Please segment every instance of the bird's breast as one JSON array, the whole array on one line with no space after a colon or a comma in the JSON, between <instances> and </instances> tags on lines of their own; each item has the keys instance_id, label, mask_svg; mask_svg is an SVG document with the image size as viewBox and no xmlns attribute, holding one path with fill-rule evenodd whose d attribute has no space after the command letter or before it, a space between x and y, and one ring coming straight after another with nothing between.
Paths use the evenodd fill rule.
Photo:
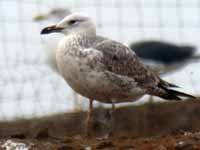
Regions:
<instances>
[{"instance_id":1,"label":"bird's breast","mask_svg":"<svg viewBox=\"0 0 200 150\"><path fill-rule=\"evenodd\" d=\"M137 87L136 83L134 80L127 77L123 77L107 71L101 68L101 63L93 56L98 55L95 51L86 50L87 54L83 53L86 56L79 55L80 52L74 50L73 53L70 49L68 52L65 48L65 51L57 51L56 56L57 64L60 72L66 81L71 87L74 90L83 96L103 102L110 103L113 99L117 102L122 102L134 100L142 95L143 95L143 91Z\"/></svg>"}]
</instances>

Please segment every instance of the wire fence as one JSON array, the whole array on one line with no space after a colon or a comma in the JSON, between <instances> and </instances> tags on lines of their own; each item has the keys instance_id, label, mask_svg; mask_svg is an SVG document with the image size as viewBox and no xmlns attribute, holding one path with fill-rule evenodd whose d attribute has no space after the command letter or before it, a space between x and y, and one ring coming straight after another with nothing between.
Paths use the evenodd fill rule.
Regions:
<instances>
[{"instance_id":1,"label":"wire fence","mask_svg":"<svg viewBox=\"0 0 200 150\"><path fill-rule=\"evenodd\" d=\"M44 46L46 42L39 33L42 28L53 21L46 21L39 23L34 22L33 18L36 14L47 12L53 8L69 8L72 12L79 11L85 12L94 19L98 27L97 32L100 34L122 42L127 44L131 42L143 40L154 39L169 41L179 43L186 43L200 47L199 39L200 27L200 0L111 0L49 0L0 0L0 89L0 120L8 120L20 117L35 117L43 115L48 115L52 113L70 111L75 108L74 99L79 99L79 103L81 103L81 107L85 107L87 104L86 98L80 97L76 98L71 90L62 78L51 70L45 63L45 53ZM168 78L181 85L187 91L191 91L195 94L198 94L198 87L199 77L198 64L195 64Z\"/></svg>"}]
</instances>

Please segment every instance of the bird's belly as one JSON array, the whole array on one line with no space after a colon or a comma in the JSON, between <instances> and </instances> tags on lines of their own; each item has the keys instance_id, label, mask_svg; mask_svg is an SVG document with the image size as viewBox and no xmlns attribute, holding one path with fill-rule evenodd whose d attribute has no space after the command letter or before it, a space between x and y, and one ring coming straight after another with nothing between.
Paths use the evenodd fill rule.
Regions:
<instances>
[{"instance_id":1,"label":"bird's belly","mask_svg":"<svg viewBox=\"0 0 200 150\"><path fill-rule=\"evenodd\" d=\"M59 70L61 70L61 72L64 78L73 90L74 90L78 93L88 98L97 100L106 103L110 103L115 100L115 103L132 101L136 100L144 94L144 91L137 86L135 82L131 79L127 77L120 76L109 72L106 72L100 71L90 67L90 66L74 59L69 58L65 63L58 63Z\"/></svg>"}]
</instances>

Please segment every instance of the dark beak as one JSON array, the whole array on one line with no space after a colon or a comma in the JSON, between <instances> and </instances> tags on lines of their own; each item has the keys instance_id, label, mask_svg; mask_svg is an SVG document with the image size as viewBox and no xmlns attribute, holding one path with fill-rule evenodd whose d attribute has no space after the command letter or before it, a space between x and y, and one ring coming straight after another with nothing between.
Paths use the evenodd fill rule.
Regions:
<instances>
[{"instance_id":1,"label":"dark beak","mask_svg":"<svg viewBox=\"0 0 200 150\"><path fill-rule=\"evenodd\" d=\"M45 28L41 30L40 34L47 34L56 32L60 32L65 28L57 27L56 25L52 25L52 26L45 27Z\"/></svg>"}]
</instances>

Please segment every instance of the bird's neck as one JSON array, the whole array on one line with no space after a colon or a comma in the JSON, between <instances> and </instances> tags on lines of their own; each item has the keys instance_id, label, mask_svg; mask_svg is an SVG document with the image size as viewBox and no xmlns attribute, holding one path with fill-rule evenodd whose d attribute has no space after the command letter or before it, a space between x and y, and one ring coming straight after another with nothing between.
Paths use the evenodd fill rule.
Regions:
<instances>
[{"instance_id":1,"label":"bird's neck","mask_svg":"<svg viewBox=\"0 0 200 150\"><path fill-rule=\"evenodd\" d=\"M81 31L75 34L74 35L81 38L88 38L89 39L96 36L96 32L92 30L87 30L89 31L82 31L81 33Z\"/></svg>"},{"instance_id":2,"label":"bird's neck","mask_svg":"<svg viewBox=\"0 0 200 150\"><path fill-rule=\"evenodd\" d=\"M68 40L64 40L68 42L65 44L73 46L74 45L85 48L89 47L88 46L88 45L96 35L96 33L91 33L81 32L83 33L78 33L69 35L64 38Z\"/></svg>"},{"instance_id":3,"label":"bird's neck","mask_svg":"<svg viewBox=\"0 0 200 150\"><path fill-rule=\"evenodd\" d=\"M81 28L76 30L77 31L72 31L71 34L69 30L69 32L66 36L76 37L85 38L90 38L96 36L96 29L92 27L88 26L90 27L82 29Z\"/></svg>"}]
</instances>

